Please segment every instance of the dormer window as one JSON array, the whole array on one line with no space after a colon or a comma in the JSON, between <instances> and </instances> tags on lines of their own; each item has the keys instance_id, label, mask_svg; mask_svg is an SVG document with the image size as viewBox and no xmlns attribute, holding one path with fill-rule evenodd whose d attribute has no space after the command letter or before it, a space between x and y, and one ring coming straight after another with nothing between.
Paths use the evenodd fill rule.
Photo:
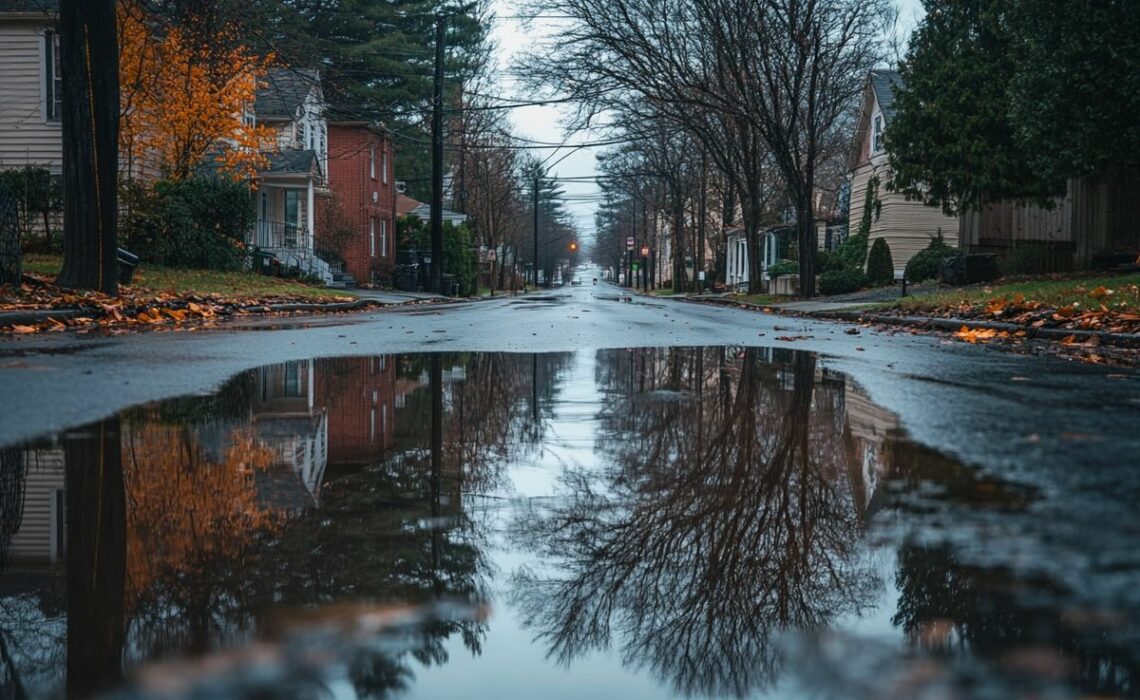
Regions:
<instances>
[{"instance_id":1,"label":"dormer window","mask_svg":"<svg viewBox=\"0 0 1140 700\"><path fill-rule=\"evenodd\" d=\"M873 134L873 153L878 153L882 151L884 147L883 138L883 117L880 115L874 117Z\"/></svg>"}]
</instances>

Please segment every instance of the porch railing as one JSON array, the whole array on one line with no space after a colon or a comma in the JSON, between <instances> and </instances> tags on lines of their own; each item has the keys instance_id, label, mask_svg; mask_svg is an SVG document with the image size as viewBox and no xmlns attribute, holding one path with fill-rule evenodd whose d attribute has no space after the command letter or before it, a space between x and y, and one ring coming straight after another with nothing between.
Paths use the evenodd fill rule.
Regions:
<instances>
[{"instance_id":1,"label":"porch railing","mask_svg":"<svg viewBox=\"0 0 1140 700\"><path fill-rule=\"evenodd\" d=\"M256 221L254 233L254 244L262 248L279 248L295 250L312 250L312 233L303 225L280 222L266 221Z\"/></svg>"}]
</instances>

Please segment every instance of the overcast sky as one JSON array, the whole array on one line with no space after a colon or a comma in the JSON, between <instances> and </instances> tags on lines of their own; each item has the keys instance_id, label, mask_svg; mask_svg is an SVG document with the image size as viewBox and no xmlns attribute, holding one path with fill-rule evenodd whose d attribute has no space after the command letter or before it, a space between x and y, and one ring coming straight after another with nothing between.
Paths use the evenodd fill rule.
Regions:
<instances>
[{"instance_id":1,"label":"overcast sky","mask_svg":"<svg viewBox=\"0 0 1140 700\"><path fill-rule=\"evenodd\" d=\"M497 19L493 28L492 36L498 47L498 60L500 68L500 85L503 97L514 99L529 99L534 97L521 89L511 74L509 66L514 57L527 47L543 40L544 27L548 30L548 25L537 23L525 28L522 21L511 17L519 13L518 5L510 0L495 0L495 12ZM544 107L523 107L511 111L515 134L523 138L560 144L566 138L561 123L564 108L548 106ZM567 156L552 169L555 175L561 177L593 176L596 172L595 163L596 151L602 149L584 148L568 155L569 148L556 151L551 149L532 151L552 164ZM571 201L567 208L573 213L581 235L585 240L593 237L595 203L591 201ZM921 0L898 0L900 13L900 29L904 34L912 29L924 14ZM599 191L594 183L564 183L564 189L571 200L577 199L588 200ZM569 138L568 143L579 143L590 140L590 136L574 135ZM598 140L596 133L592 140Z\"/></svg>"}]
</instances>

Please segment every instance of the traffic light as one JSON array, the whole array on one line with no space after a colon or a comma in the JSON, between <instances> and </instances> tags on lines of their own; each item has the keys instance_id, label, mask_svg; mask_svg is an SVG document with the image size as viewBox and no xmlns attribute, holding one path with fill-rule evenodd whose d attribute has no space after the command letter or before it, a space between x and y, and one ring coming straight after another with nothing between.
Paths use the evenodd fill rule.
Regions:
<instances>
[{"instance_id":1,"label":"traffic light","mask_svg":"<svg viewBox=\"0 0 1140 700\"><path fill-rule=\"evenodd\" d=\"M571 241L568 245L568 250L572 253L577 252L578 248L578 245L576 241Z\"/></svg>"}]
</instances>

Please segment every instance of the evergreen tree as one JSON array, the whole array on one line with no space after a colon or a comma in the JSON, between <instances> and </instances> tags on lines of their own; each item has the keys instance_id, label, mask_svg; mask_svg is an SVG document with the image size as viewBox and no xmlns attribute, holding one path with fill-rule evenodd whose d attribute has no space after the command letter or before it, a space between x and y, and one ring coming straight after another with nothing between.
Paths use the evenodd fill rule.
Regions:
<instances>
[{"instance_id":1,"label":"evergreen tree","mask_svg":"<svg viewBox=\"0 0 1140 700\"><path fill-rule=\"evenodd\" d=\"M979 206L984 201L1049 195L1054 189L1029 167L1029 155L1015 139L1015 130L1010 121L1009 85L1016 71L1008 25L1009 0L925 0L927 15L914 35L899 70L903 83L895 88L896 113L885 135L892 173L887 187L950 213Z\"/></svg>"},{"instance_id":2,"label":"evergreen tree","mask_svg":"<svg viewBox=\"0 0 1140 700\"><path fill-rule=\"evenodd\" d=\"M1018 0L1012 4L1011 25L1013 48L1019 67L1010 83L1010 117L1032 170L1058 184L1066 178L1102 172L1115 166L1140 166L1140 48L1140 3L1133 0L1099 0L1080 3L1077 10L1071 0Z\"/></svg>"}]
</instances>

